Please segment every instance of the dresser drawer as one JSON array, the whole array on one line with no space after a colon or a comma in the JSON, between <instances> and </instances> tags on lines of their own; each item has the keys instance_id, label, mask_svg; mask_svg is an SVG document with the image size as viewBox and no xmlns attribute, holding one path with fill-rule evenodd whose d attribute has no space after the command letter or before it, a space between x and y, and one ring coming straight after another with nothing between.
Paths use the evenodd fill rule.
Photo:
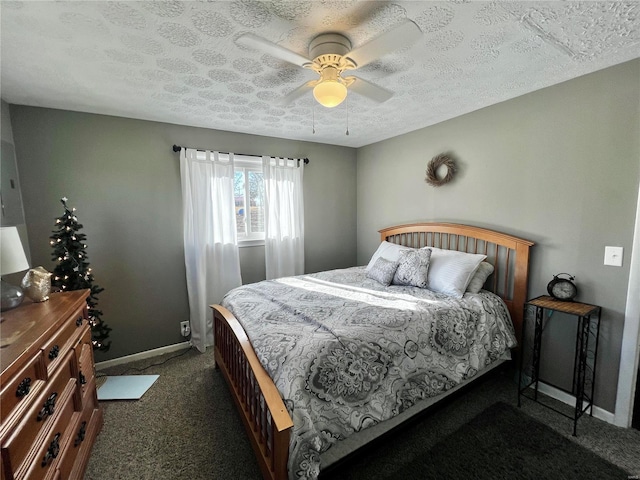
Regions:
<instances>
[{"instance_id":1,"label":"dresser drawer","mask_svg":"<svg viewBox=\"0 0 640 480\"><path fill-rule=\"evenodd\" d=\"M75 412L72 418L71 434L67 439L66 443L59 456L56 467L56 473L62 478L69 480L76 459L78 448L74 448L74 437L80 427L78 426L82 423L80 420L80 412Z\"/></svg>"},{"instance_id":2,"label":"dresser drawer","mask_svg":"<svg viewBox=\"0 0 640 480\"><path fill-rule=\"evenodd\" d=\"M42 437L42 442L37 445L35 450L30 452L28 457L15 476L15 480L42 480L48 476L52 477L55 473L58 458L63 447L73 433L72 426L73 417L78 414L74 412L73 392L76 389L75 384L70 382L62 395L60 408L56 413L51 423L50 428L46 428L46 434Z\"/></svg>"},{"instance_id":3,"label":"dresser drawer","mask_svg":"<svg viewBox=\"0 0 640 480\"><path fill-rule=\"evenodd\" d=\"M60 410L64 394L71 390L72 398L77 391L75 379L73 375L75 358L72 351L68 353L63 360L64 362L56 372L54 376L45 386L41 394L31 403L30 408L20 423L16 427L2 446L2 455L14 469L18 467L27 456L34 442L43 430L51 426L56 413Z\"/></svg>"},{"instance_id":4,"label":"dresser drawer","mask_svg":"<svg viewBox=\"0 0 640 480\"><path fill-rule=\"evenodd\" d=\"M42 349L44 354L44 360L49 376L55 370L56 366L60 361L66 350L72 347L77 341L82 332L86 329L87 321L84 317L85 308L80 308L64 322L62 326L49 341L45 343Z\"/></svg>"},{"instance_id":5,"label":"dresser drawer","mask_svg":"<svg viewBox=\"0 0 640 480\"><path fill-rule=\"evenodd\" d=\"M88 392L92 391L89 385L95 376L93 354L93 346L91 340L91 332L88 328L83 334L79 342L75 347L75 352L78 363L78 378L83 400L83 406L85 403L85 398Z\"/></svg>"},{"instance_id":6,"label":"dresser drawer","mask_svg":"<svg viewBox=\"0 0 640 480\"><path fill-rule=\"evenodd\" d=\"M5 424L11 415L18 406L28 404L30 399L35 397L46 379L46 369L42 352L40 351L31 359L22 370L8 381L2 388L0 395L0 412L1 422Z\"/></svg>"},{"instance_id":7,"label":"dresser drawer","mask_svg":"<svg viewBox=\"0 0 640 480\"><path fill-rule=\"evenodd\" d=\"M95 409L93 402L88 402L82 412L76 413L74 417L74 423L72 433L66 446L57 468L61 472L61 477L67 480L74 478L82 478L79 473L84 471L86 464L78 464L78 458L82 463L88 460L88 451L91 447L96 434L96 425L99 420L100 411ZM95 383L93 380L91 383L95 389Z\"/></svg>"}]
</instances>

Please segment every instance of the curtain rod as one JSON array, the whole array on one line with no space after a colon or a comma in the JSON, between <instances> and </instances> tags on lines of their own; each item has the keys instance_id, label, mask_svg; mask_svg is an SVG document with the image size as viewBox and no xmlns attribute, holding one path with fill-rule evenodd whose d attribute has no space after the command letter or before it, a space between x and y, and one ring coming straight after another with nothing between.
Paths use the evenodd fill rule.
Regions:
<instances>
[{"instance_id":1,"label":"curtain rod","mask_svg":"<svg viewBox=\"0 0 640 480\"><path fill-rule=\"evenodd\" d=\"M176 152L180 152L181 148L183 148L182 146L174 145L173 146L173 151ZM303 161L305 165L310 163L308 158L303 158L305 159L290 159L293 160L301 160ZM234 155L245 156L251 156L255 157L257 155L251 155L238 153L234 153ZM228 152L217 152L219 153L228 155L230 153ZM203 150L198 150L201 151L205 151Z\"/></svg>"}]
</instances>

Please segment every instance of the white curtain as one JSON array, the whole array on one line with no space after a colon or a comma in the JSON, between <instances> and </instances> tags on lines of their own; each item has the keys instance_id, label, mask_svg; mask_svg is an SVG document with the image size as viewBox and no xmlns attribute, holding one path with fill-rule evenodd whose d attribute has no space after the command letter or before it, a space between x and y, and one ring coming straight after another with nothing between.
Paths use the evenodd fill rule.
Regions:
<instances>
[{"instance_id":1,"label":"white curtain","mask_svg":"<svg viewBox=\"0 0 640 480\"><path fill-rule=\"evenodd\" d=\"M303 163L296 160L263 156L263 174L265 189L265 252L266 278L271 279L294 275L304 274L304 214L303 191Z\"/></svg>"},{"instance_id":2,"label":"white curtain","mask_svg":"<svg viewBox=\"0 0 640 480\"><path fill-rule=\"evenodd\" d=\"M207 346L213 345L213 314L208 305L220 302L225 294L231 289L241 285L240 267L235 218L234 191L234 169L233 154L221 155L217 152L205 152L182 148L180 155L181 181L182 185L185 262L190 312L191 338L192 343L199 351L204 352Z\"/></svg>"}]
</instances>

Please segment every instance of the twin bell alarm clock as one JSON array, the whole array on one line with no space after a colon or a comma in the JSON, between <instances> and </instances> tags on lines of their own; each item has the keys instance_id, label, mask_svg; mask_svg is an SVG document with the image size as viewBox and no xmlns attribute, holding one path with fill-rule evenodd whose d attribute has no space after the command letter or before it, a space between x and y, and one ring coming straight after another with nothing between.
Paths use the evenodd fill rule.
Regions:
<instances>
[{"instance_id":1,"label":"twin bell alarm clock","mask_svg":"<svg viewBox=\"0 0 640 480\"><path fill-rule=\"evenodd\" d=\"M567 273L560 273L554 276L547 286L547 290L550 296L557 300L564 301L572 301L577 295L578 291L574 281L575 277ZM566 276L569 278L560 278L561 274Z\"/></svg>"}]
</instances>

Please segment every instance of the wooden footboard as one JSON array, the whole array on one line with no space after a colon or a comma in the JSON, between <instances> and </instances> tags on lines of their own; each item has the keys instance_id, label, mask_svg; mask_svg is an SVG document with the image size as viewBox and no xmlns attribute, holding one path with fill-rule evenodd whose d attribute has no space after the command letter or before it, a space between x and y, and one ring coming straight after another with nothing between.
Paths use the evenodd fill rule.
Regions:
<instances>
[{"instance_id":1,"label":"wooden footboard","mask_svg":"<svg viewBox=\"0 0 640 480\"><path fill-rule=\"evenodd\" d=\"M219 305L211 305L214 315L214 351L216 367L220 369L228 384L241 416L265 479L282 480L287 479L287 466L290 432L293 424L279 393L268 374L261 365L251 345L243 328L230 311Z\"/></svg>"}]
</instances>

